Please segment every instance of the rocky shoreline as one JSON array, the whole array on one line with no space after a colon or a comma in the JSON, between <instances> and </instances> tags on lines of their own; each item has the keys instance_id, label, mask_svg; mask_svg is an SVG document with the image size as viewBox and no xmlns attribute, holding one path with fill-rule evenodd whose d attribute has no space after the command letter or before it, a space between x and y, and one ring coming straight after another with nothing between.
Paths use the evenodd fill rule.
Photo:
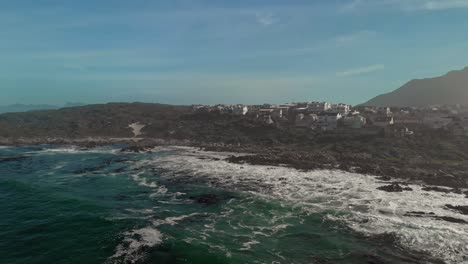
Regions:
<instances>
[{"instance_id":1,"label":"rocky shoreline","mask_svg":"<svg viewBox=\"0 0 468 264\"><path fill-rule=\"evenodd\" d=\"M409 183L414 183L422 185L429 191L448 192L463 194L468 198L468 191L461 190L468 188L468 167L464 162L456 163L440 163L436 164L431 161L423 160L417 162L405 160L389 160L377 158L370 154L362 153L341 153L298 150L287 147L279 148L275 148L260 146L245 146L241 147L227 146L206 146L201 149L212 151L252 153L249 155L231 156L225 160L232 163L243 164L278 166L285 166L305 171L314 170L341 170L354 173L373 175L386 182L391 181L392 185L383 190L396 192L411 191L403 186ZM447 188L435 187L429 186L442 186Z\"/></svg>"},{"instance_id":2,"label":"rocky shoreline","mask_svg":"<svg viewBox=\"0 0 468 264\"><path fill-rule=\"evenodd\" d=\"M468 199L468 186L463 168L447 164L437 165L426 162L416 163L409 163L404 161L384 160L369 155L354 153L346 153L342 152L338 154L330 151L307 151L299 147L285 146L278 146L274 147L261 145L237 145L218 143L194 142L186 140L142 139L95 139L64 139L51 141L47 140L16 141L16 143L8 146L36 145L44 144L57 145L71 145L78 146L84 150L107 145L118 145L121 152L134 153L150 153L158 146L188 146L204 151L224 152L237 154L226 155L225 161L237 164L244 164L288 167L303 171L324 170L339 170L361 174L373 175L384 184L376 189L383 192L410 192L414 190L409 186L413 184L422 186L422 191L463 194ZM424 212L415 211L409 212L404 216L419 217L427 217L438 220L461 224L468 224L468 222L463 219L438 215L430 211ZM221 199L212 193L198 197L191 197L198 203L209 205L217 203ZM457 204L446 204L444 208L468 216L468 206ZM76 171L77 174L86 173L93 173L101 169L99 166ZM0 162L20 161L25 157L0 157ZM450 175L444 174L444 171L451 171ZM7 145L2 142L0 145Z\"/></svg>"},{"instance_id":3,"label":"rocky shoreline","mask_svg":"<svg viewBox=\"0 0 468 264\"><path fill-rule=\"evenodd\" d=\"M318 170L340 170L362 174L374 175L387 182L393 182L384 191L402 192L410 190L403 186L407 183L414 183L422 185L429 185L424 187L431 191L443 192L464 193L468 199L468 191L461 190L468 187L468 163L451 161L436 163L432 160L383 159L370 152L340 151L342 152L305 149L301 147L288 145L272 146L261 144L233 144L198 142L188 140L143 138L77 138L73 139L59 138L52 138L10 139L0 138L0 145L7 146L36 145L44 144L59 145L75 145L85 148L90 148L107 145L126 145L121 150L127 152L145 152L156 146L186 146L195 147L201 150L208 151L240 153L237 155L231 155L225 160L231 163L274 166L285 166L305 171ZM429 186L441 186L445 188Z\"/></svg>"}]
</instances>

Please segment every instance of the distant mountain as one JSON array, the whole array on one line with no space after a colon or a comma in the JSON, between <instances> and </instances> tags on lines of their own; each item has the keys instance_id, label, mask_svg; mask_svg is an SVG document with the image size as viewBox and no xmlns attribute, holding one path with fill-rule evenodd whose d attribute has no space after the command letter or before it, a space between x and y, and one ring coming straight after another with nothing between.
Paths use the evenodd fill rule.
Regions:
<instances>
[{"instance_id":1,"label":"distant mountain","mask_svg":"<svg viewBox=\"0 0 468 264\"><path fill-rule=\"evenodd\" d=\"M59 106L51 105L42 105L24 104L15 104L11 105L5 106L0 106L0 113L17 112L25 112L37 110L46 110L55 109L59 108Z\"/></svg>"},{"instance_id":2,"label":"distant mountain","mask_svg":"<svg viewBox=\"0 0 468 264\"><path fill-rule=\"evenodd\" d=\"M453 105L457 104L464 105L468 105L468 66L462 70L452 71L440 77L413 80L407 83L400 88L392 92L377 96L362 105L375 106L415 106L419 107L442 104Z\"/></svg>"},{"instance_id":3,"label":"distant mountain","mask_svg":"<svg viewBox=\"0 0 468 264\"><path fill-rule=\"evenodd\" d=\"M76 107L83 106L86 104L74 102L68 102L63 105L64 108L69 107Z\"/></svg>"},{"instance_id":4,"label":"distant mountain","mask_svg":"<svg viewBox=\"0 0 468 264\"><path fill-rule=\"evenodd\" d=\"M43 110L50 110L57 109L65 107L73 107L82 106L85 104L79 103L73 103L69 102L61 106L56 105L36 104L15 104L4 106L0 106L0 113L25 112Z\"/></svg>"}]
</instances>

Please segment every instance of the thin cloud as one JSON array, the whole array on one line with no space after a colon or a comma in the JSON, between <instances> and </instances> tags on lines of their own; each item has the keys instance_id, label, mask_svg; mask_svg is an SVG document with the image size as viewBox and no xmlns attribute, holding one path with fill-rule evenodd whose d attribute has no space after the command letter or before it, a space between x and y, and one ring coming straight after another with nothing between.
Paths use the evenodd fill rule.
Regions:
<instances>
[{"instance_id":1,"label":"thin cloud","mask_svg":"<svg viewBox=\"0 0 468 264\"><path fill-rule=\"evenodd\" d=\"M354 32L346 35L342 35L335 38L335 39L337 46L344 46L349 45L374 36L377 34L375 31L366 30L362 30L360 31Z\"/></svg>"},{"instance_id":2,"label":"thin cloud","mask_svg":"<svg viewBox=\"0 0 468 264\"><path fill-rule=\"evenodd\" d=\"M352 76L370 73L378 71L385 69L385 66L382 64L374 64L376 65L372 65L364 67L355 68L347 70L342 72L338 72L336 75L342 77L348 76Z\"/></svg>"},{"instance_id":3,"label":"thin cloud","mask_svg":"<svg viewBox=\"0 0 468 264\"><path fill-rule=\"evenodd\" d=\"M429 1L425 3L424 8L430 10L438 10L449 9L464 8L468 8L468 0L449 0L437 1L433 0L435 1Z\"/></svg>"},{"instance_id":4,"label":"thin cloud","mask_svg":"<svg viewBox=\"0 0 468 264\"><path fill-rule=\"evenodd\" d=\"M264 26L269 26L275 23L274 15L271 13L256 13L256 19L258 23Z\"/></svg>"},{"instance_id":5,"label":"thin cloud","mask_svg":"<svg viewBox=\"0 0 468 264\"><path fill-rule=\"evenodd\" d=\"M340 11L345 12L361 11L370 10L387 10L389 8L406 11L420 11L422 10L433 11L451 9L455 9L468 8L468 0L351 0L345 4L340 7Z\"/></svg>"}]
</instances>

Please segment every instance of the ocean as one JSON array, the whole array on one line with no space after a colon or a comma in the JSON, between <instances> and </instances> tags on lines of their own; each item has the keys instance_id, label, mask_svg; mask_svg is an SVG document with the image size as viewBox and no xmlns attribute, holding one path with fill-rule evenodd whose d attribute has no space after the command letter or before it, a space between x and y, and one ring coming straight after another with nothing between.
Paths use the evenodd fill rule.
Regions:
<instances>
[{"instance_id":1,"label":"ocean","mask_svg":"<svg viewBox=\"0 0 468 264\"><path fill-rule=\"evenodd\" d=\"M434 216L451 217L468 222L468 216L447 208L445 204L466 205L468 200L461 194L423 191L421 185L409 184L413 191L390 193L376 189L386 183L372 176L336 171L319 171L307 172L281 167L231 164L223 160L229 153L205 152L186 147L157 147L149 153L121 153L121 146L111 146L88 149L71 146L0 147L0 263L272 263L468 263L468 225L462 221L450 222Z\"/></svg>"}]
</instances>

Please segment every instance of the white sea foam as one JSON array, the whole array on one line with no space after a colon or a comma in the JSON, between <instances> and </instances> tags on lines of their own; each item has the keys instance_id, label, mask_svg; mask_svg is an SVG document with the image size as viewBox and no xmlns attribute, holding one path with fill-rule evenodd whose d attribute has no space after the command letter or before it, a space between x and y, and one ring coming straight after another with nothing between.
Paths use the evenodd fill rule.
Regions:
<instances>
[{"instance_id":1,"label":"white sea foam","mask_svg":"<svg viewBox=\"0 0 468 264\"><path fill-rule=\"evenodd\" d=\"M140 186L144 186L152 188L156 188L159 186L156 183L152 182L147 182L149 181L145 178L139 176L143 174L144 173L140 173L142 172L134 174L131 176L133 180L139 184Z\"/></svg>"},{"instance_id":2,"label":"white sea foam","mask_svg":"<svg viewBox=\"0 0 468 264\"><path fill-rule=\"evenodd\" d=\"M251 250L253 245L255 245L261 243L255 240L253 240L248 242L243 243L243 247L239 250Z\"/></svg>"},{"instance_id":3,"label":"white sea foam","mask_svg":"<svg viewBox=\"0 0 468 264\"><path fill-rule=\"evenodd\" d=\"M122 243L118 245L113 256L110 257L109 260L117 260L115 259L123 260L127 263L135 263L146 256L140 250L146 247L153 247L162 243L164 237L156 227L163 225L168 225L172 226L177 225L180 221L193 216L199 215L199 213L192 213L192 214L176 216L152 221L152 225L147 227L130 231L123 233L124 237ZM148 214L154 211L150 209L144 210L126 209L130 212ZM127 217L122 219L128 219Z\"/></svg>"},{"instance_id":4,"label":"white sea foam","mask_svg":"<svg viewBox=\"0 0 468 264\"><path fill-rule=\"evenodd\" d=\"M85 148L81 148L77 146L63 146L65 147L52 148L48 148L37 151L26 152L28 153L35 154L67 154L88 153L94 153L101 154L99 153L111 154L115 154L119 153L119 149L113 148L104 147L88 148L90 149Z\"/></svg>"},{"instance_id":5,"label":"white sea foam","mask_svg":"<svg viewBox=\"0 0 468 264\"><path fill-rule=\"evenodd\" d=\"M124 233L125 237L122 243L117 247L116 252L110 259L115 259L122 258L127 263L134 263L143 258L145 256L139 251L145 247L153 247L163 242L163 236L158 230L151 227L146 227L139 229L130 231Z\"/></svg>"},{"instance_id":6,"label":"white sea foam","mask_svg":"<svg viewBox=\"0 0 468 264\"><path fill-rule=\"evenodd\" d=\"M198 213L193 213L191 214L178 216L172 217L168 217L164 219L160 219L156 220L153 221L153 224L155 227L163 225L169 225L173 226L177 224L178 224L178 222L190 217L192 217L200 214Z\"/></svg>"},{"instance_id":7,"label":"white sea foam","mask_svg":"<svg viewBox=\"0 0 468 264\"><path fill-rule=\"evenodd\" d=\"M213 157L222 158L225 154L199 152L188 148L186 149L177 149L175 155L163 155L156 157L153 161L156 166L176 173L167 176L174 177L189 173L195 177L201 177L207 181L232 189L246 192L269 199L279 199L300 206L304 211L312 213L329 211L330 210L344 212L344 214L329 214L327 218L346 223L350 228L367 235L374 235L386 233L395 233L402 245L410 249L427 252L433 256L441 258L450 263L462 263L468 261L468 224L447 222L428 215L420 217L408 216L407 212L418 211L432 213L437 216L446 217L451 217L468 222L468 216L446 208L445 204L460 205L467 205L468 200L461 194L432 192L422 190L422 186L409 184L413 191L406 191L398 193L390 193L376 189L387 184L378 180L374 176L337 171L321 171L303 172L288 168L282 167L231 164L222 160L214 160Z\"/></svg>"},{"instance_id":8,"label":"white sea foam","mask_svg":"<svg viewBox=\"0 0 468 264\"><path fill-rule=\"evenodd\" d=\"M140 176L144 173L142 172L131 175L132 179L136 182L141 186L143 186L151 188L155 190L154 192L149 195L150 198L154 198L165 195L168 191L168 190L165 186L161 185L161 186L154 182L150 181L146 178ZM177 194L173 194L171 195L176 196L179 194L175 193Z\"/></svg>"},{"instance_id":9,"label":"white sea foam","mask_svg":"<svg viewBox=\"0 0 468 264\"><path fill-rule=\"evenodd\" d=\"M132 213L145 214L150 214L154 213L154 210L152 209L133 209L129 208L131 209L124 209L127 211Z\"/></svg>"}]
</instances>

